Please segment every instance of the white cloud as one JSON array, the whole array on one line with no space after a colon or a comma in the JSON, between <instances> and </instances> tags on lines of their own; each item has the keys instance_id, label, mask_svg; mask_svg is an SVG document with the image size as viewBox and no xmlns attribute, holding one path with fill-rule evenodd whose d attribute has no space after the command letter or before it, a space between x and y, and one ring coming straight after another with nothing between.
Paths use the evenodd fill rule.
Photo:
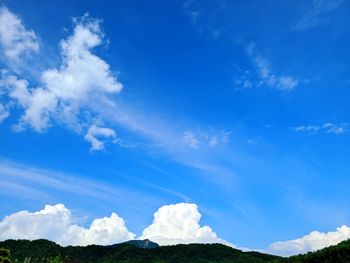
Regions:
<instances>
[{"instance_id":1,"label":"white cloud","mask_svg":"<svg viewBox=\"0 0 350 263\"><path fill-rule=\"evenodd\" d=\"M9 111L8 110L4 105L0 103L0 123L6 119L9 115Z\"/></svg>"},{"instance_id":2,"label":"white cloud","mask_svg":"<svg viewBox=\"0 0 350 263\"><path fill-rule=\"evenodd\" d=\"M196 132L192 131L188 131L184 132L182 138L182 142L189 147L193 149L197 149L200 145L207 146L216 146L225 144L229 143L230 139L230 132L223 130L218 130L210 129L206 131L204 130L200 130Z\"/></svg>"},{"instance_id":3,"label":"white cloud","mask_svg":"<svg viewBox=\"0 0 350 263\"><path fill-rule=\"evenodd\" d=\"M98 180L83 179L84 175L79 175L44 169L7 161L0 158L0 176L1 194L8 196L16 196L16 198L29 199L33 200L39 203L47 202L51 203L57 200L70 200L83 197L85 203L89 205L95 203L113 206L126 207L136 213L141 211L145 207L152 206L159 201L156 194L148 194L138 191L131 187L124 186L117 186L102 182ZM179 196L174 193L167 192L171 195Z\"/></svg>"},{"instance_id":4,"label":"white cloud","mask_svg":"<svg viewBox=\"0 0 350 263\"><path fill-rule=\"evenodd\" d=\"M322 128L325 129L326 133L329 133L337 135L342 134L348 131L348 129L347 129L349 125L348 123L335 124L333 123L326 123L322 125Z\"/></svg>"},{"instance_id":5,"label":"white cloud","mask_svg":"<svg viewBox=\"0 0 350 263\"><path fill-rule=\"evenodd\" d=\"M31 240L36 239L43 238L51 240L63 245L81 245L96 244L107 245L135 239L135 235L126 228L125 221L115 213L108 217L94 219L89 227L83 227L78 225L73 222L74 217L69 209L62 204L55 205L45 205L44 209L36 212L31 212L23 210L4 217L0 224L0 240L11 239L27 239ZM145 229L139 239L149 239L161 245L197 243L221 243L232 246L229 242L217 237L216 233L208 226L200 226L199 223L201 216L196 205L187 203L179 203L172 205L167 205L160 207L154 215L153 223Z\"/></svg>"},{"instance_id":6,"label":"white cloud","mask_svg":"<svg viewBox=\"0 0 350 263\"><path fill-rule=\"evenodd\" d=\"M264 57L257 53L253 44L252 44L247 47L246 51L249 57L256 68L257 72L257 78L249 79L250 72L248 70L240 79L236 80L236 83L244 88L250 88L254 86L266 86L274 89L281 90L289 91L295 89L299 84L299 80L291 75L278 75L272 72L270 64L268 59Z\"/></svg>"},{"instance_id":7,"label":"white cloud","mask_svg":"<svg viewBox=\"0 0 350 263\"><path fill-rule=\"evenodd\" d=\"M62 62L58 69L49 69L44 71L41 76L41 84L37 87L31 87L29 82L3 70L0 85L7 90L8 99L17 103L17 106L23 108L23 113L17 126L20 131L29 127L38 132L42 132L48 129L52 125L56 123L63 124L77 132L81 133L92 125L90 120L99 118L99 112L92 109L91 105L99 101L106 105L114 103L107 97L111 94L118 94L122 89L122 84L117 80L117 76L110 70L110 66L103 60L92 53L92 49L103 43L103 34L98 20L92 19L87 15L73 21L75 26L73 34L60 42ZM111 131L103 130L99 130L92 128L85 138L93 144L92 150L102 149L103 145L102 141L97 140L96 136L92 136L92 131L97 135L107 137L116 137Z\"/></svg>"},{"instance_id":8,"label":"white cloud","mask_svg":"<svg viewBox=\"0 0 350 263\"><path fill-rule=\"evenodd\" d=\"M153 223L144 229L140 239L149 239L161 245L185 244L192 243L222 243L230 245L227 241L217 237L216 233L208 226L200 226L199 222L201 217L196 204L184 203L180 203L172 205L166 205L159 208L154 214Z\"/></svg>"},{"instance_id":9,"label":"white cloud","mask_svg":"<svg viewBox=\"0 0 350 263\"><path fill-rule=\"evenodd\" d=\"M278 255L287 256L294 255L311 251L315 251L332 245L335 245L340 242L346 240L350 238L350 228L345 225L337 228L336 231L330 232L324 232L314 231L307 235L301 238L282 242L278 242L271 244L265 252L274 254Z\"/></svg>"},{"instance_id":10,"label":"white cloud","mask_svg":"<svg viewBox=\"0 0 350 263\"><path fill-rule=\"evenodd\" d=\"M348 132L349 123L337 123L339 124L333 123L325 123L321 125L314 125L300 126L292 127L288 128L292 131L299 132L308 132L311 134L315 134L322 131L329 134L340 135L344 133Z\"/></svg>"},{"instance_id":11,"label":"white cloud","mask_svg":"<svg viewBox=\"0 0 350 263\"><path fill-rule=\"evenodd\" d=\"M105 142L101 140L101 137L106 138L112 138L112 139L116 137L116 134L114 130L109 128L99 127L95 125L91 125L86 134L84 138L91 143L91 147L90 150L93 151L99 151L104 149L105 143Z\"/></svg>"},{"instance_id":12,"label":"white cloud","mask_svg":"<svg viewBox=\"0 0 350 263\"><path fill-rule=\"evenodd\" d=\"M136 236L126 228L124 220L113 212L110 217L99 218L94 220L88 228L82 227L77 225L72 222L72 216L71 211L61 204L55 205L46 205L42 210L35 212L30 212L23 210L5 217L0 223L0 240L11 239L34 239L45 238L56 242L63 245L81 245L96 244L107 245L121 242L132 239Z\"/></svg>"},{"instance_id":13,"label":"white cloud","mask_svg":"<svg viewBox=\"0 0 350 263\"><path fill-rule=\"evenodd\" d=\"M187 131L185 133L184 131L183 138L183 142L189 146L189 147L194 149L198 148L198 146L200 143L199 139L197 138L193 132Z\"/></svg>"},{"instance_id":14,"label":"white cloud","mask_svg":"<svg viewBox=\"0 0 350 263\"><path fill-rule=\"evenodd\" d=\"M299 31L305 31L310 29L326 21L326 20L322 18L323 15L332 11L333 11L339 7L345 1L343 0L315 0L313 1L312 2L312 6L308 8L308 10L303 16L299 22L295 25L294 30Z\"/></svg>"},{"instance_id":15,"label":"white cloud","mask_svg":"<svg viewBox=\"0 0 350 263\"><path fill-rule=\"evenodd\" d=\"M94 219L91 224L87 227L80 226L73 221L75 217L70 210L62 204L46 205L42 210L34 212L23 210L4 217L0 224L0 240L13 239L28 239L30 240L42 238L48 239L56 242L62 245L85 245L92 244L109 245L135 239L136 235L128 230L123 219L113 212L110 217L106 217ZM149 239L161 245L167 245L197 243L221 243L229 246L236 247L230 243L218 237L214 231L208 226L200 226L201 215L196 204L186 203L179 203L171 205L165 205L159 208L154 214L154 218L152 224L145 228L138 239ZM273 243L265 249L253 249L256 251L284 256L289 256L318 250L333 245L350 238L350 227L342 225L334 231L328 232L313 231L307 235L297 239ZM240 247L245 251L251 251L252 249Z\"/></svg>"},{"instance_id":16,"label":"white cloud","mask_svg":"<svg viewBox=\"0 0 350 263\"><path fill-rule=\"evenodd\" d=\"M115 75L111 72L107 63L95 55L91 53L91 49L101 44L102 40L102 33L97 20L93 20L85 15L81 20L77 21L75 26L74 33L60 44L62 57L62 63L60 69L50 69L43 72L41 80L42 80L43 86L31 90L27 89L25 97L11 96L18 100L25 111L21 121L22 125L29 125L38 132L45 130L53 119L80 129L81 120L79 119L80 111L89 106L90 101L96 99L107 100L106 95L112 93L119 93L123 87L117 80Z\"/></svg>"},{"instance_id":17,"label":"white cloud","mask_svg":"<svg viewBox=\"0 0 350 263\"><path fill-rule=\"evenodd\" d=\"M0 44L3 49L3 53L8 61L13 63L17 63L21 56L27 54L31 52L37 52L39 49L39 45L38 38L35 33L31 30L26 29L21 20L18 16L9 11L6 7L0 7Z\"/></svg>"}]
</instances>

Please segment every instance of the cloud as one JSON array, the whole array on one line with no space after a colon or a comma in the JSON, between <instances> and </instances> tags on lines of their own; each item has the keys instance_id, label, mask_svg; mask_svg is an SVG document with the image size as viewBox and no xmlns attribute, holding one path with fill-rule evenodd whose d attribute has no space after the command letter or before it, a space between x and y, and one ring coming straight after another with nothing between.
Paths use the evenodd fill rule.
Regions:
<instances>
[{"instance_id":1,"label":"cloud","mask_svg":"<svg viewBox=\"0 0 350 263\"><path fill-rule=\"evenodd\" d=\"M184 131L183 138L183 142L188 145L189 145L190 148L196 149L198 146L200 142L196 136L191 132L190 131L186 131L185 133Z\"/></svg>"},{"instance_id":2,"label":"cloud","mask_svg":"<svg viewBox=\"0 0 350 263\"><path fill-rule=\"evenodd\" d=\"M211 146L211 147L229 143L230 139L230 132L223 130L217 130L211 129L209 130L200 130L196 132L192 131L185 131L183 134L182 138L182 142L189 147L193 149L198 149L201 145L206 146Z\"/></svg>"},{"instance_id":3,"label":"cloud","mask_svg":"<svg viewBox=\"0 0 350 263\"><path fill-rule=\"evenodd\" d=\"M71 211L61 204L55 205L45 205L44 209L36 212L30 212L23 210L5 217L0 223L0 240L11 239L36 239L43 238L51 240L63 245L84 245L93 244L108 245L134 239L135 235L126 228L124 220L115 213L112 213L110 217L98 218L92 221L91 225L87 228L74 224L73 221Z\"/></svg>"},{"instance_id":4,"label":"cloud","mask_svg":"<svg viewBox=\"0 0 350 263\"><path fill-rule=\"evenodd\" d=\"M207 151L195 152L183 140L183 131L193 129L176 126L176 121L160 119L158 113L152 114L148 107L141 110L132 103L127 103L119 101L113 100L112 96L121 92L123 86L119 81L116 74L111 70L107 62L94 54L94 48L104 43L104 35L99 21L85 14L82 18L74 19L74 32L60 42L62 62L58 68L48 69L42 72L40 80L27 80L20 76L7 71L1 71L0 89L6 90L7 102L7 111L16 108L16 112L22 113L18 123L15 127L18 132L30 129L39 132L44 132L57 125L68 128L90 140L92 136L87 136L89 128L93 125L109 129L118 126L123 126L129 131L137 133L138 138L146 139L149 147L156 147L167 152L177 161L189 166L194 166L198 167L197 163L204 163L211 168L209 172L216 176L223 170L219 167L212 169L215 165L210 159L214 153ZM200 147L220 145L228 142L230 136L219 134L222 132L210 132L209 138L205 138L197 132L192 132L200 141ZM130 145L144 146L144 142L130 144L121 138L103 137L94 137L105 145L111 140L122 147L130 147ZM228 170L225 174L231 174ZM97 146L98 142L93 140Z\"/></svg>"},{"instance_id":5,"label":"cloud","mask_svg":"<svg viewBox=\"0 0 350 263\"><path fill-rule=\"evenodd\" d=\"M325 123L321 125L314 125L300 126L292 127L288 128L292 131L299 132L307 132L312 135L322 131L329 134L340 135L345 133L348 132L349 123L338 123L340 124L332 123Z\"/></svg>"},{"instance_id":6,"label":"cloud","mask_svg":"<svg viewBox=\"0 0 350 263\"><path fill-rule=\"evenodd\" d=\"M70 210L62 204L47 205L41 210L34 212L30 212L26 210L19 211L4 217L0 223L0 240L13 239L28 239L30 240L42 238L48 239L56 242L62 245L84 245L93 244L108 245L122 242L136 238L135 234L128 230L123 219L113 212L109 217L97 218L93 220L89 226L85 227L79 225L74 222L75 217ZM218 237L214 231L208 226L200 226L201 215L196 204L190 203L178 203L160 207L154 214L154 218L152 224L146 227L138 239L149 239L161 245L167 245L197 243L221 243L229 246L236 247L236 246ZM307 235L297 239L286 241L272 243L265 249L260 249L238 248L248 252L253 250L283 256L289 256L318 250L333 245L350 238L350 228L343 224L334 231L328 232L313 231Z\"/></svg>"},{"instance_id":7,"label":"cloud","mask_svg":"<svg viewBox=\"0 0 350 263\"><path fill-rule=\"evenodd\" d=\"M257 53L254 44L250 44L247 48L246 51L251 61L256 69L256 77L249 71L245 71L241 77L235 81L238 86L245 88L250 88L264 86L278 90L289 91L295 89L299 84L299 80L291 75L279 75L273 72L272 72L270 63L268 59L264 57Z\"/></svg>"},{"instance_id":8,"label":"cloud","mask_svg":"<svg viewBox=\"0 0 350 263\"><path fill-rule=\"evenodd\" d=\"M350 238L350 228L345 225L337 228L336 231L330 232L324 232L314 231L309 234L302 237L302 238L287 241L272 243L265 251L265 252L283 256L289 256L307 252L311 251L315 251L332 245L335 245L342 241L346 240Z\"/></svg>"},{"instance_id":9,"label":"cloud","mask_svg":"<svg viewBox=\"0 0 350 263\"><path fill-rule=\"evenodd\" d=\"M89 142L91 143L91 147L90 150L93 151L99 151L104 149L105 143L100 139L98 139L102 137L107 138L115 138L116 136L116 134L114 130L109 128L105 128L96 126L97 125L92 125L88 130L84 138Z\"/></svg>"},{"instance_id":10,"label":"cloud","mask_svg":"<svg viewBox=\"0 0 350 263\"><path fill-rule=\"evenodd\" d=\"M131 188L106 184L98 180L86 179L81 178L82 175L78 175L28 166L0 159L0 175L1 193L6 196L14 195L18 198L31 199L39 203L48 202L58 202L55 200L72 200L83 197L86 203L89 204L96 202L99 204L116 205L120 207L126 207L134 211L140 211L146 207L154 206L159 201L154 195L143 193ZM174 193L168 193L176 196Z\"/></svg>"},{"instance_id":11,"label":"cloud","mask_svg":"<svg viewBox=\"0 0 350 263\"><path fill-rule=\"evenodd\" d=\"M219 243L230 244L226 241L217 237L216 233L208 226L200 226L199 222L201 217L196 204L184 203L180 203L172 205L166 205L159 208L154 214L153 223L143 230L140 239L149 239L161 245L185 244L192 243Z\"/></svg>"},{"instance_id":12,"label":"cloud","mask_svg":"<svg viewBox=\"0 0 350 263\"><path fill-rule=\"evenodd\" d=\"M94 219L89 227L83 227L74 223L73 216L70 210L62 204L46 205L42 210L34 212L23 210L4 217L0 224L0 240L11 239L27 239L31 240L36 239L43 238L51 240L63 245L81 245L96 244L107 245L135 239L135 235L128 230L123 219L113 212L110 217L106 217ZM160 207L154 215L154 219L152 224L144 229L142 234L138 239L149 239L161 245L197 243L221 243L232 246L229 242L217 237L216 233L208 226L199 226L201 215L198 211L197 205L186 203L179 203L172 205L167 205Z\"/></svg>"},{"instance_id":13,"label":"cloud","mask_svg":"<svg viewBox=\"0 0 350 263\"><path fill-rule=\"evenodd\" d=\"M0 7L0 44L3 50L2 51L7 60L12 63L18 63L21 56L35 52L39 51L39 43L37 35L31 30L26 29L21 19L16 15L11 12L5 7Z\"/></svg>"},{"instance_id":14,"label":"cloud","mask_svg":"<svg viewBox=\"0 0 350 263\"><path fill-rule=\"evenodd\" d=\"M92 150L103 149L103 143L91 134L108 137L114 137L110 130L108 131L104 128L99 130L93 125L96 118L101 123L98 112L92 110L91 104L100 101L104 104L113 104L113 102L107 97L112 94L117 94L121 91L123 86L117 79L116 74L111 71L109 65L102 59L92 53L92 49L103 43L103 34L98 20L90 18L88 14L83 16L74 20L74 29L73 34L66 39L61 40L60 45L62 62L60 68L47 69L42 73L40 81L41 84L37 87L30 87L30 83L26 80L22 79L8 71L2 70L1 75L0 86L5 89L9 100L16 103L17 106L23 109L23 113L17 126L17 130L23 130L29 127L38 132L43 132L51 126L55 124L63 124L68 127L79 133L83 132L90 127L85 138L93 144Z\"/></svg>"},{"instance_id":15,"label":"cloud","mask_svg":"<svg viewBox=\"0 0 350 263\"><path fill-rule=\"evenodd\" d=\"M344 1L345 0L313 0L311 8L308 8L308 11L304 14L299 22L295 25L293 29L297 31L302 31L300 32L306 31L321 24L326 21L323 17L325 14L335 10L335 9L339 8Z\"/></svg>"},{"instance_id":16,"label":"cloud","mask_svg":"<svg viewBox=\"0 0 350 263\"><path fill-rule=\"evenodd\" d=\"M322 128L326 130L326 133L329 133L337 135L342 134L348 131L348 129L347 129L349 125L348 123L335 124L333 123L326 123L324 124L323 124Z\"/></svg>"},{"instance_id":17,"label":"cloud","mask_svg":"<svg viewBox=\"0 0 350 263\"><path fill-rule=\"evenodd\" d=\"M25 112L21 120L22 125L27 124L37 131L44 131L49 125L51 119L56 119L62 122L79 128L80 122L79 116L84 107L88 107L90 101L95 99L108 100L105 95L120 92L122 88L122 84L118 82L115 75L110 71L109 66L104 60L91 53L91 49L101 44L102 40L102 34L98 21L91 19L86 15L81 19L76 21L74 32L68 39L62 40L60 45L62 58L62 63L60 69L50 69L43 72L41 80L44 86L29 90L27 88L27 94L21 98L15 97L19 101Z\"/></svg>"},{"instance_id":18,"label":"cloud","mask_svg":"<svg viewBox=\"0 0 350 263\"><path fill-rule=\"evenodd\" d=\"M9 111L8 110L4 105L0 103L0 123L4 121L9 115Z\"/></svg>"}]
</instances>

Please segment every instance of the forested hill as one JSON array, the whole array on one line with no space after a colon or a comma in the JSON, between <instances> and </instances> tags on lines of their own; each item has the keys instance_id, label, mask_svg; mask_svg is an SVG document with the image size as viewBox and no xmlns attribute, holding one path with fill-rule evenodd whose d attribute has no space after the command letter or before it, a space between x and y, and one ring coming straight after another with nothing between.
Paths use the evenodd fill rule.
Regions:
<instances>
[{"instance_id":1,"label":"forested hill","mask_svg":"<svg viewBox=\"0 0 350 263\"><path fill-rule=\"evenodd\" d=\"M34 263L38 262L57 263L63 262L70 263L91 263L96 262L107 263L111 262L126 263L141 262L168 263L212 263L216 262L225 263L265 263L263 262L278 263L335 263L350 262L350 241L345 241L335 246L329 247L313 253L285 258L275 256L256 252L243 252L239 250L219 244L192 244L186 245L164 246L160 247L155 243L148 241L133 241L111 246L104 246L92 245L84 247L76 246L63 247L51 241L41 239L32 241L24 240L7 240L0 243L0 248L4 248L10 251L10 256L11 262L29 262Z\"/></svg>"},{"instance_id":2,"label":"forested hill","mask_svg":"<svg viewBox=\"0 0 350 263\"><path fill-rule=\"evenodd\" d=\"M92 245L84 247L74 246L62 247L51 241L41 239L32 241L24 240L8 240L0 242L0 246L10 250L12 262L23 262L31 258L30 263L41 262L53 262L86 263L91 262L107 263L111 262L126 263L138 262L142 263L153 262L161 263L165 262L184 263L208 262L235 263L258 263L271 262L279 257L253 252L243 252L239 250L219 244L196 244L184 245L166 246L150 248L142 248L144 242L129 242L111 246L104 246Z\"/></svg>"}]
</instances>

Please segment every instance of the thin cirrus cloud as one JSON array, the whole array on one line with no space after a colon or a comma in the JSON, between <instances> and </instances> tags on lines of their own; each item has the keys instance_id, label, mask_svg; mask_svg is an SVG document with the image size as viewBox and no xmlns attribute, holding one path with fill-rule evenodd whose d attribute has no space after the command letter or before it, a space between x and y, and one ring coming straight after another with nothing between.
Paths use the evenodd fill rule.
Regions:
<instances>
[{"instance_id":1,"label":"thin cirrus cloud","mask_svg":"<svg viewBox=\"0 0 350 263\"><path fill-rule=\"evenodd\" d=\"M309 134L313 135L322 132L327 134L340 135L345 133L348 132L349 124L350 123L332 123L328 122L320 125L309 125L303 126L305 125L292 127L288 128L292 131L297 132L306 132Z\"/></svg>"},{"instance_id":2,"label":"thin cirrus cloud","mask_svg":"<svg viewBox=\"0 0 350 263\"><path fill-rule=\"evenodd\" d=\"M39 48L39 41L38 37L35 32L26 28L22 22L21 18L11 12L5 7L0 7L0 44L2 48L2 52L7 61L12 64L17 64L22 56L29 55L29 54L38 52Z\"/></svg>"},{"instance_id":3,"label":"thin cirrus cloud","mask_svg":"<svg viewBox=\"0 0 350 263\"><path fill-rule=\"evenodd\" d=\"M159 201L156 197L149 194L145 194L127 187L119 187L108 185L97 180L85 179L81 178L81 176L24 165L9 161L0 159L0 176L1 194L7 196L15 194L17 198L25 197L37 201L47 200L54 202L60 196L68 197L73 199L82 197L90 202L101 202L112 205L118 204L120 206L126 207L130 210L136 210L141 211L146 207L152 206ZM164 187L160 189L164 194L173 195L181 200L182 196ZM147 187L152 188L152 186Z\"/></svg>"},{"instance_id":4,"label":"thin cirrus cloud","mask_svg":"<svg viewBox=\"0 0 350 263\"><path fill-rule=\"evenodd\" d=\"M269 59L265 57L258 53L254 44L249 44L246 49L246 52L250 60L254 67L256 72L252 73L251 71L245 71L239 78L235 80L235 84L240 88L243 88L266 87L277 90L286 91L290 91L296 88L299 84L299 79L291 75L287 74L278 74L273 71L270 64Z\"/></svg>"},{"instance_id":5,"label":"thin cirrus cloud","mask_svg":"<svg viewBox=\"0 0 350 263\"><path fill-rule=\"evenodd\" d=\"M331 12L340 7L344 0L314 0L311 7L309 7L300 20L293 28L296 31L303 32L311 29L327 21L324 16Z\"/></svg>"},{"instance_id":6,"label":"thin cirrus cloud","mask_svg":"<svg viewBox=\"0 0 350 263\"><path fill-rule=\"evenodd\" d=\"M183 143L184 143L190 147L190 148L195 149L199 148L201 146L214 146L223 145L229 143L230 139L230 132L223 130L216 130L210 129L212 130L205 131L201 130L197 132L193 131L185 131L183 134L182 139Z\"/></svg>"}]
</instances>

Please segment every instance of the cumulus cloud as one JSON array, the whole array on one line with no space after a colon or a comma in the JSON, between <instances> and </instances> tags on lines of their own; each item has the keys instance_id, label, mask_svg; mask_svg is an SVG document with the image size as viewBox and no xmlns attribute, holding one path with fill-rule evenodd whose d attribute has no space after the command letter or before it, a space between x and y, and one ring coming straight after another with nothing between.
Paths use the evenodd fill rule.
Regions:
<instances>
[{"instance_id":1,"label":"cumulus cloud","mask_svg":"<svg viewBox=\"0 0 350 263\"><path fill-rule=\"evenodd\" d=\"M108 245L121 242L132 239L136 236L128 230L123 219L113 212L110 217L99 218L94 220L88 228L76 225L73 222L71 211L61 204L55 205L46 205L42 210L35 212L31 212L24 210L5 217L0 223L0 240L11 239L36 239L43 238L51 240L63 245L82 245L95 244Z\"/></svg>"},{"instance_id":2,"label":"cumulus cloud","mask_svg":"<svg viewBox=\"0 0 350 263\"><path fill-rule=\"evenodd\" d=\"M143 230L140 239L149 239L161 245L185 244L192 243L219 243L230 244L226 241L217 237L216 233L208 226L200 226L199 222L201 217L196 204L184 203L180 203L172 205L166 205L159 208L154 214L153 223Z\"/></svg>"},{"instance_id":3,"label":"cumulus cloud","mask_svg":"<svg viewBox=\"0 0 350 263\"><path fill-rule=\"evenodd\" d=\"M62 40L60 45L62 58L62 63L60 69L51 69L44 71L41 78L43 86L32 89L24 88L20 94L12 94L13 98L17 99L24 109L24 113L21 120L22 125L28 124L35 130L40 132L46 129L49 125L51 120L55 119L66 124L75 126L79 128L79 119L81 111L88 106L92 99L106 99L106 94L119 93L122 88L122 84L118 82L115 75L111 72L108 64L103 60L97 56L91 53L91 49L101 44L102 40L102 34L98 21L85 17L76 22L74 33L67 40Z\"/></svg>"},{"instance_id":4,"label":"cumulus cloud","mask_svg":"<svg viewBox=\"0 0 350 263\"><path fill-rule=\"evenodd\" d=\"M266 252L278 255L285 256L289 256L307 252L311 251L315 251L332 245L335 245L342 241L346 240L350 238L350 228L345 225L337 228L336 231L323 233L325 232L314 231L309 234L302 237L302 238L281 242L277 242L270 245L266 251Z\"/></svg>"},{"instance_id":5,"label":"cumulus cloud","mask_svg":"<svg viewBox=\"0 0 350 263\"><path fill-rule=\"evenodd\" d=\"M106 138L112 138L112 139L116 137L116 134L114 130L109 128L99 127L95 125L91 125L88 131L85 136L85 140L91 143L91 147L90 150L93 151L98 151L103 150L105 146L105 142L103 141L102 141L101 137Z\"/></svg>"},{"instance_id":6,"label":"cumulus cloud","mask_svg":"<svg viewBox=\"0 0 350 263\"><path fill-rule=\"evenodd\" d=\"M103 43L103 33L98 20L90 18L88 14L82 17L74 20L74 31L70 36L60 42L60 46L62 62L59 68L46 69L41 75L40 84L36 87L31 87L29 82L7 71L3 70L1 74L0 86L5 90L9 100L13 102L18 106L24 110L17 127L20 131L29 127L38 132L43 132L56 123L63 124L77 132L82 133L86 133L85 139L91 142L93 150L98 150L103 148L104 143L96 138L97 135L103 137L115 137L115 133L110 129L105 128L99 129L95 126L92 126L92 119L99 119L99 114L90 106L98 101L105 105L114 103L108 97L112 94L117 94L121 91L123 86L117 79L117 75L110 70L110 67L104 60L92 53L92 50ZM89 127L92 128L85 132Z\"/></svg>"},{"instance_id":7,"label":"cumulus cloud","mask_svg":"<svg viewBox=\"0 0 350 263\"><path fill-rule=\"evenodd\" d=\"M310 134L316 134L321 131L326 133L329 134L340 135L344 133L348 132L349 124L350 123L332 123L328 122L320 125L305 125L293 127L288 128L292 131L299 132L307 132Z\"/></svg>"},{"instance_id":8,"label":"cumulus cloud","mask_svg":"<svg viewBox=\"0 0 350 263\"><path fill-rule=\"evenodd\" d=\"M55 205L46 205L42 210L35 212L31 212L23 210L4 217L0 224L0 240L13 239L27 239L31 240L36 239L43 238L51 240L63 245L80 245L97 244L106 245L123 242L129 240L135 239L135 235L127 229L124 220L115 213L112 213L110 217L98 218L92 221L91 225L87 227L80 226L74 223L71 211L62 204ZM208 226L200 226L199 222L201 215L198 210L197 205L188 203L179 203L172 205L166 205L161 207L155 212L152 224L145 228L139 239L149 239L161 245L183 244L194 243L221 243L232 246L229 242L217 237L216 233Z\"/></svg>"},{"instance_id":9,"label":"cumulus cloud","mask_svg":"<svg viewBox=\"0 0 350 263\"><path fill-rule=\"evenodd\" d=\"M0 224L0 240L13 239L28 239L30 240L44 238L54 241L62 245L87 245L92 244L109 245L135 239L136 235L127 229L124 219L120 217L114 212L108 217L94 219L88 227L80 226L74 222L74 217L69 209L62 204L55 205L46 205L42 210L34 212L23 210L4 217ZM216 233L208 226L200 226L201 215L196 204L190 203L179 203L171 205L165 205L159 208L154 214L153 222L143 230L142 235L137 239L149 239L161 245L167 245L197 243L221 243L229 246L236 247L232 244L218 237ZM314 231L300 238L292 240L273 243L265 249L254 249L261 252L285 256L289 256L318 250L333 245L350 238L350 227L342 225L334 231L328 232L324 232ZM240 249L248 251L253 249L238 247Z\"/></svg>"},{"instance_id":10,"label":"cumulus cloud","mask_svg":"<svg viewBox=\"0 0 350 263\"><path fill-rule=\"evenodd\" d=\"M37 52L39 49L39 44L37 35L31 30L26 29L21 19L16 15L11 12L5 7L0 7L0 44L2 47L4 55L9 62L17 63L19 59L22 55L28 54L32 52Z\"/></svg>"}]
</instances>

